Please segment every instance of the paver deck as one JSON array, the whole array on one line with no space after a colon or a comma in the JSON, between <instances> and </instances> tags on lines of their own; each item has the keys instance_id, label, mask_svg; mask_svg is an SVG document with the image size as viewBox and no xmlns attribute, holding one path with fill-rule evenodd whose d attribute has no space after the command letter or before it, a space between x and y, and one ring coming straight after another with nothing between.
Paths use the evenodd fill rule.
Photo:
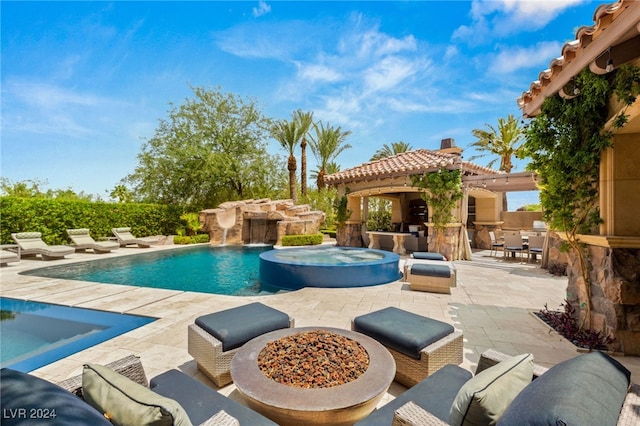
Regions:
<instances>
[{"instance_id":1,"label":"paver deck","mask_svg":"<svg viewBox=\"0 0 640 426\"><path fill-rule=\"evenodd\" d=\"M578 354L574 346L549 328L532 314L547 305L550 309L559 308L565 297L567 278L552 276L534 264L523 264L490 256L488 250L475 252L472 261L457 261L457 287L452 289L451 295L411 291L406 283L400 281L372 287L337 289L308 288L271 295L243 297L94 283L18 275L21 271L51 265L138 253L142 249L124 248L108 254L75 253L66 259L48 262L28 259L0 268L0 296L157 317L157 321L36 370L32 374L55 382L80 373L83 363L92 362L106 363L130 354L139 355L150 378L174 367L216 389L215 385L197 370L195 362L187 352L187 326L200 315L256 301L283 311L294 317L298 327L333 327L349 329L351 318L388 306L393 306L450 323L464 334L464 360L462 366L473 371L480 355L485 349L492 348L511 354L529 352L533 354L535 362L549 367ZM640 384L640 357L627 356L618 358L632 373L632 380ZM381 405L406 389L394 382ZM232 384L218 390L223 394L238 398ZM170 245L142 250L168 250Z\"/></svg>"}]
</instances>

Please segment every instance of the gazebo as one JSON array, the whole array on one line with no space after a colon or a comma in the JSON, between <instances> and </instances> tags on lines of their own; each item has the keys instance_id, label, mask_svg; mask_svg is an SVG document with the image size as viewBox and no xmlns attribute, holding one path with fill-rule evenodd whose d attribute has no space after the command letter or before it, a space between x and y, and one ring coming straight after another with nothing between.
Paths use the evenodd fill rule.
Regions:
<instances>
[{"instance_id":1,"label":"gazebo","mask_svg":"<svg viewBox=\"0 0 640 426\"><path fill-rule=\"evenodd\" d=\"M434 250L430 229L430 210L421 196L422 188L412 186L412 176L428 173L436 173L443 168L461 170L465 196L453 213L455 221L448 224L444 244L440 246L440 252L450 259L469 259L471 250L469 237L470 233L475 245L485 248L490 248L489 231L502 228L503 196L507 191L519 191L536 190L536 174L528 172L506 174L462 159L462 148L456 147L453 138L441 140L441 148L437 150L418 149L367 163L326 176L327 184L338 189L339 195L346 195L351 215L343 228L339 230L338 241L340 245L359 247L370 244L373 237L374 247L391 248L397 252ZM368 197L382 198L391 202L391 219L394 228L390 231L366 230Z\"/></svg>"}]
</instances>

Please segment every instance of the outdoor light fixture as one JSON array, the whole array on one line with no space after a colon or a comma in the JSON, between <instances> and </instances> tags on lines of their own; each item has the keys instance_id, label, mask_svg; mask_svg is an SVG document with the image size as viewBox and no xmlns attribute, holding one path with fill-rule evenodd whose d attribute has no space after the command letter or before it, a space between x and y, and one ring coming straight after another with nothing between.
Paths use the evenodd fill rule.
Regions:
<instances>
[{"instance_id":1,"label":"outdoor light fixture","mask_svg":"<svg viewBox=\"0 0 640 426\"><path fill-rule=\"evenodd\" d=\"M606 65L606 69L605 67L606 72L610 72L614 70L614 67L613 60L611 57L611 48L609 48L608 51L608 59Z\"/></svg>"}]
</instances>

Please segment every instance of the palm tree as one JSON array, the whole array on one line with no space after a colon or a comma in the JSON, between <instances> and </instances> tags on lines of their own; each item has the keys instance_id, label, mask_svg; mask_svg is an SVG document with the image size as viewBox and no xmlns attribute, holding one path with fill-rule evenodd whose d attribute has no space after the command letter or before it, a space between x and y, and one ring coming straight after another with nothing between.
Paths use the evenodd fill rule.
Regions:
<instances>
[{"instance_id":1,"label":"palm tree","mask_svg":"<svg viewBox=\"0 0 640 426\"><path fill-rule=\"evenodd\" d=\"M524 138L524 131L514 116L510 114L507 119L499 118L497 131L493 126L486 124L487 130L475 129L471 132L478 140L470 145L480 151L484 151L487 153L474 156L469 159L471 161L477 158L483 157L489 154L497 155L498 158L491 160L486 167L492 167L499 158L500 162L499 170L510 173L513 167L512 158L518 155L522 148L522 142Z\"/></svg>"},{"instance_id":2,"label":"palm tree","mask_svg":"<svg viewBox=\"0 0 640 426\"><path fill-rule=\"evenodd\" d=\"M319 170L316 179L318 191L324 190L325 185L324 180L329 164L335 160L340 153L349 148L352 148L350 144L345 143L345 138L353 132L349 131L342 131L340 127L335 128L327 124L326 128L322 123L314 123L315 137L311 139L309 145L318 163Z\"/></svg>"},{"instance_id":3,"label":"palm tree","mask_svg":"<svg viewBox=\"0 0 640 426\"><path fill-rule=\"evenodd\" d=\"M391 143L391 146L384 144L382 148L376 151L376 153L371 157L370 161L381 160L379 159L390 157L397 154L407 152L413 150L412 146L410 144L400 141Z\"/></svg>"},{"instance_id":4,"label":"palm tree","mask_svg":"<svg viewBox=\"0 0 640 426\"><path fill-rule=\"evenodd\" d=\"M296 171L297 166L295 154L295 148L300 138L300 132L295 119L289 122L285 120L280 120L273 125L271 131L271 136L279 142L283 148L287 149L289 153L287 168L289 172L289 187L290 197L295 205L297 202Z\"/></svg>"},{"instance_id":5,"label":"palm tree","mask_svg":"<svg viewBox=\"0 0 640 426\"><path fill-rule=\"evenodd\" d=\"M300 110L293 113L293 118L296 122L302 137L300 144L301 146L301 194L305 197L307 194L307 164L306 153L307 141L306 137L313 123L313 112L307 112L305 113Z\"/></svg>"}]
</instances>

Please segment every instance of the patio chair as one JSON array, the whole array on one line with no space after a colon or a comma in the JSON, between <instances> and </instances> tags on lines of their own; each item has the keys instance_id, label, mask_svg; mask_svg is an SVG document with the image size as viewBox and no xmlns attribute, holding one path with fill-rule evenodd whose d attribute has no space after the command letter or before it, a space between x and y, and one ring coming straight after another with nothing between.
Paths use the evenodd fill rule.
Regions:
<instances>
[{"instance_id":1,"label":"patio chair","mask_svg":"<svg viewBox=\"0 0 640 426\"><path fill-rule=\"evenodd\" d=\"M532 257L535 259L537 255L542 255L545 238L545 236L529 236L528 240L528 262Z\"/></svg>"},{"instance_id":2,"label":"patio chair","mask_svg":"<svg viewBox=\"0 0 640 426\"><path fill-rule=\"evenodd\" d=\"M95 241L91 236L88 228L81 228L79 229L67 229L68 234L73 243L72 247L78 252L90 249L95 253L106 253L119 248L119 244L114 241Z\"/></svg>"},{"instance_id":3,"label":"patio chair","mask_svg":"<svg viewBox=\"0 0 640 426\"><path fill-rule=\"evenodd\" d=\"M498 249L503 250L504 246L504 242L502 241L498 241L497 239L494 231L489 231L489 235L491 240L491 245L490 256L492 256L494 251L497 257L497 253Z\"/></svg>"},{"instance_id":4,"label":"patio chair","mask_svg":"<svg viewBox=\"0 0 640 426\"><path fill-rule=\"evenodd\" d=\"M152 245L159 244L161 237L144 237L138 238L131 234L131 227L121 227L119 228L113 228L112 231L114 235L117 239L120 247L125 247L129 245L136 245L141 248L148 248Z\"/></svg>"},{"instance_id":5,"label":"patio chair","mask_svg":"<svg viewBox=\"0 0 640 426\"><path fill-rule=\"evenodd\" d=\"M76 252L73 248L63 245L47 245L41 238L42 234L39 232L22 232L20 233L12 233L11 235L13 239L20 248L22 256L33 256L40 255L43 260L61 259L65 256Z\"/></svg>"},{"instance_id":6,"label":"patio chair","mask_svg":"<svg viewBox=\"0 0 640 426\"><path fill-rule=\"evenodd\" d=\"M509 232L504 234L504 245L503 249L504 255L503 257L506 258L507 254L512 254L515 256L516 253L520 253L520 260L522 263L523 255L526 251L523 239L519 232Z\"/></svg>"},{"instance_id":7,"label":"patio chair","mask_svg":"<svg viewBox=\"0 0 640 426\"><path fill-rule=\"evenodd\" d=\"M221 387L232 382L230 370L233 356L246 342L265 333L294 326L295 321L285 313L257 302L213 313L196 318L195 322L188 326L188 352L196 360L198 368L218 386Z\"/></svg>"}]
</instances>

